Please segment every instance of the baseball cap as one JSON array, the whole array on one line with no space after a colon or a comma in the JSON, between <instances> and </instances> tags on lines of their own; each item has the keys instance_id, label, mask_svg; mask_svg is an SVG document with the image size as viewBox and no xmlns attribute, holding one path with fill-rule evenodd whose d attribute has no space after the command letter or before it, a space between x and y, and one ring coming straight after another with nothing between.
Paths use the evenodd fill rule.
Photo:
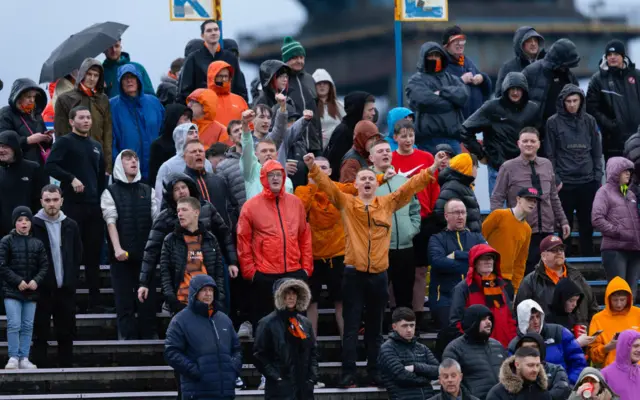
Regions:
<instances>
[{"instance_id":1,"label":"baseball cap","mask_svg":"<svg viewBox=\"0 0 640 400\"><path fill-rule=\"evenodd\" d=\"M560 246L565 247L563 242L561 238L557 236L553 235L549 235L543 239L540 244L540 251L541 253L547 251Z\"/></svg>"},{"instance_id":2,"label":"baseball cap","mask_svg":"<svg viewBox=\"0 0 640 400\"><path fill-rule=\"evenodd\" d=\"M600 382L600 378L596 375L591 373L584 375L582 379L584 380L584 379L588 377L593 379L594 381L599 382Z\"/></svg>"},{"instance_id":3,"label":"baseball cap","mask_svg":"<svg viewBox=\"0 0 640 400\"><path fill-rule=\"evenodd\" d=\"M451 157L455 156L455 153L451 145L444 143L443 143L436 146L436 153L442 151L446 153Z\"/></svg>"},{"instance_id":4,"label":"baseball cap","mask_svg":"<svg viewBox=\"0 0 640 400\"><path fill-rule=\"evenodd\" d=\"M539 191L535 188L531 187L526 187L520 189L517 194L517 197L521 197L534 198L539 201L541 199L539 195Z\"/></svg>"}]
</instances>

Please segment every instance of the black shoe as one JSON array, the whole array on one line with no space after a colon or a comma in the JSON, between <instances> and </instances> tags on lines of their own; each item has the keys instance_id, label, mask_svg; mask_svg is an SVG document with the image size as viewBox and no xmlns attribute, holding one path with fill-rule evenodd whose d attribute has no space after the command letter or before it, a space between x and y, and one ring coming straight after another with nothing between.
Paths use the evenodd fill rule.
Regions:
<instances>
[{"instance_id":1,"label":"black shoe","mask_svg":"<svg viewBox=\"0 0 640 400\"><path fill-rule=\"evenodd\" d=\"M348 375L344 375L338 385L339 388L348 389L357 387L357 384L354 376L350 374L346 374Z\"/></svg>"},{"instance_id":2,"label":"black shoe","mask_svg":"<svg viewBox=\"0 0 640 400\"><path fill-rule=\"evenodd\" d=\"M373 375L369 375L367 383L368 383L368 386L375 387L383 388L384 387L382 381L382 380L378 374L371 374Z\"/></svg>"}]
</instances>

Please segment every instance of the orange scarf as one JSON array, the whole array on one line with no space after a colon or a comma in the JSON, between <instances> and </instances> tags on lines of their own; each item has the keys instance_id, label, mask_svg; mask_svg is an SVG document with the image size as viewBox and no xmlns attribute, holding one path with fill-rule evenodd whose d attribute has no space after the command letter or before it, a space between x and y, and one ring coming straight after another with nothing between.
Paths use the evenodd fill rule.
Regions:
<instances>
[{"instance_id":1,"label":"orange scarf","mask_svg":"<svg viewBox=\"0 0 640 400\"><path fill-rule=\"evenodd\" d=\"M307 339L307 336L298 319L294 317L290 317L289 320L289 325L288 330L291 335L302 340Z\"/></svg>"},{"instance_id":2,"label":"orange scarf","mask_svg":"<svg viewBox=\"0 0 640 400\"><path fill-rule=\"evenodd\" d=\"M18 107L23 113L27 114L31 114L35 108L35 103L30 103L32 104L24 105L19 105Z\"/></svg>"},{"instance_id":3,"label":"orange scarf","mask_svg":"<svg viewBox=\"0 0 640 400\"><path fill-rule=\"evenodd\" d=\"M439 57L438 59L436 59L435 71L436 73L441 71L442 69L442 61Z\"/></svg>"},{"instance_id":4,"label":"orange scarf","mask_svg":"<svg viewBox=\"0 0 640 400\"><path fill-rule=\"evenodd\" d=\"M170 70L167 75L169 75L167 76L173 79L178 80L178 79L177 75L173 73Z\"/></svg>"},{"instance_id":5,"label":"orange scarf","mask_svg":"<svg viewBox=\"0 0 640 400\"><path fill-rule=\"evenodd\" d=\"M560 279L568 277L567 276L566 266L563 265L563 269L561 275L558 276L556 273L545 265L545 272L550 279L552 280L554 284L558 283Z\"/></svg>"},{"instance_id":6,"label":"orange scarf","mask_svg":"<svg viewBox=\"0 0 640 400\"><path fill-rule=\"evenodd\" d=\"M209 306L208 310L208 314L209 318L211 318L214 312L214 308L213 303Z\"/></svg>"},{"instance_id":7,"label":"orange scarf","mask_svg":"<svg viewBox=\"0 0 640 400\"><path fill-rule=\"evenodd\" d=\"M498 283L496 275L493 273L485 277L482 277L482 286L485 299L487 304L491 304L494 308L499 309L504 303L502 293L503 295L502 288Z\"/></svg>"},{"instance_id":8,"label":"orange scarf","mask_svg":"<svg viewBox=\"0 0 640 400\"><path fill-rule=\"evenodd\" d=\"M82 83L81 82L79 86L83 93L87 95L88 97L92 97L96 94L96 90L95 89L91 89L86 86Z\"/></svg>"},{"instance_id":9,"label":"orange scarf","mask_svg":"<svg viewBox=\"0 0 640 400\"><path fill-rule=\"evenodd\" d=\"M458 59L457 61L458 65L463 66L464 66L464 63L465 59L464 55L461 55Z\"/></svg>"}]
</instances>

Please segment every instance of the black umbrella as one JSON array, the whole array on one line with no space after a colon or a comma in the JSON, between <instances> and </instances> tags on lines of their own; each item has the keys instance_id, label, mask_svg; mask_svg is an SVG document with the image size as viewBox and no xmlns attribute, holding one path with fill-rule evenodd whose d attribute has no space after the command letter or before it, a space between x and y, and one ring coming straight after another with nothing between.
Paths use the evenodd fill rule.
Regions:
<instances>
[{"instance_id":1,"label":"black umbrella","mask_svg":"<svg viewBox=\"0 0 640 400\"><path fill-rule=\"evenodd\" d=\"M112 22L106 22L102 23L97 23L77 33L72 35L55 49L42 67L40 77L40 83L48 82L52 82L70 73L75 69L79 68L83 60L89 57L95 57L117 42L128 27L128 25Z\"/></svg>"}]
</instances>

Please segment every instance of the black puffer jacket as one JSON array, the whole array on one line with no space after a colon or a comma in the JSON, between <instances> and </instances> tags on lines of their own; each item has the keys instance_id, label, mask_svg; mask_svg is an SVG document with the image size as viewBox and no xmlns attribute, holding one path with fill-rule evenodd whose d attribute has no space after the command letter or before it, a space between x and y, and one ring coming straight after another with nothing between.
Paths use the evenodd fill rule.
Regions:
<instances>
[{"instance_id":1,"label":"black puffer jacket","mask_svg":"<svg viewBox=\"0 0 640 400\"><path fill-rule=\"evenodd\" d=\"M634 174L632 174L632 178L635 184L637 185L640 179L640 126L638 126L638 132L633 134L629 139L625 142L624 147L623 157L626 158L634 163Z\"/></svg>"},{"instance_id":2,"label":"black puffer jacket","mask_svg":"<svg viewBox=\"0 0 640 400\"><path fill-rule=\"evenodd\" d=\"M515 356L510 356L502 365L500 371L500 383L492 388L485 400L552 400L551 395L547 389L548 383L546 374L543 368L539 368L537 379L534 383L525 380L516 372L515 361Z\"/></svg>"},{"instance_id":3,"label":"black puffer jacket","mask_svg":"<svg viewBox=\"0 0 640 400\"><path fill-rule=\"evenodd\" d=\"M170 176L165 183L163 195L167 207L159 213L154 221L145 247L140 276L140 285L147 288L154 277L155 269L158 264L164 239L170 233L178 226L178 219L176 211L176 203L173 199L173 188L178 181L186 182L192 197L198 198L198 191L194 181L186 175L179 173L175 173ZM213 234L221 245L222 253L229 265L238 265L236 250L231 231L215 208L210 202L201 202L201 208L199 221L205 229Z\"/></svg>"},{"instance_id":4,"label":"black puffer jacket","mask_svg":"<svg viewBox=\"0 0 640 400\"><path fill-rule=\"evenodd\" d=\"M384 385L388 392L390 400L422 400L434 395L434 391L430 381L437 379L439 362L431 352L428 347L418 342L415 337L409 342L394 331L382 346L378 357L378 361ZM409 372L404 368L409 365L414 365L414 372Z\"/></svg>"},{"instance_id":5,"label":"black puffer jacket","mask_svg":"<svg viewBox=\"0 0 640 400\"><path fill-rule=\"evenodd\" d=\"M474 191L471 186L475 179L473 176L466 175L447 166L438 176L438 182L440 186L440 194L436 202L434 210L441 224L444 220L444 208L447 201L455 198L460 200L466 205L467 217L466 221L468 229L473 232L482 232L482 219L480 211L480 207L475 196Z\"/></svg>"},{"instance_id":6,"label":"black puffer jacket","mask_svg":"<svg viewBox=\"0 0 640 400\"><path fill-rule=\"evenodd\" d=\"M485 305L473 305L465 310L462 326L465 334L448 344L443 353L443 358L451 358L455 360L461 365L463 373L463 384L471 394L483 400L492 387L498 383L500 366L507 357L507 353L503 346L496 340L491 338L487 335L480 335L479 330L480 322L488 316L493 319L491 311Z\"/></svg>"},{"instance_id":7,"label":"black puffer jacket","mask_svg":"<svg viewBox=\"0 0 640 400\"><path fill-rule=\"evenodd\" d=\"M240 153L237 152L235 146L228 149L225 153L225 159L219 163L216 169L216 173L224 179L232 195L236 200L238 204L238 212L246 200L246 192L244 179L240 169Z\"/></svg>"},{"instance_id":8,"label":"black puffer jacket","mask_svg":"<svg viewBox=\"0 0 640 400\"><path fill-rule=\"evenodd\" d=\"M507 75L502 84L501 91L502 97L485 102L482 106L463 123L461 135L463 142L469 151L481 159L487 157L488 165L497 171L504 162L517 157L520 153L517 143L519 137L519 133L524 127L537 125L538 119L538 105L529 100L527 80L521 72L512 72ZM508 98L507 91L512 88L519 88L523 90L522 98L518 103L514 103ZM483 142L482 146L475 138L478 132L483 132Z\"/></svg>"},{"instance_id":9,"label":"black puffer jacket","mask_svg":"<svg viewBox=\"0 0 640 400\"><path fill-rule=\"evenodd\" d=\"M38 144L27 144L27 138L33 133L43 133L47 130L45 124L41 115L47 104L47 97L45 91L41 88L33 81L27 78L16 79L12 86L8 101L8 105L0 109L0 132L9 130L14 131L20 136L20 146L24 154L24 158L37 163L42 166L44 162L40 154L41 150ZM35 108L30 114L26 114L19 109L17 103L21 95L30 90L36 91ZM51 148L51 143L41 142L42 148L47 149Z\"/></svg>"},{"instance_id":10,"label":"black puffer jacket","mask_svg":"<svg viewBox=\"0 0 640 400\"><path fill-rule=\"evenodd\" d=\"M173 139L173 132L176 127L179 120L185 113L192 114L184 104L171 104L166 107L164 119L161 129L160 136L151 143L150 150L149 173L149 182L151 187L155 187L155 183L158 172L163 163L168 160L176 154L175 143Z\"/></svg>"},{"instance_id":11,"label":"black puffer jacket","mask_svg":"<svg viewBox=\"0 0 640 400\"><path fill-rule=\"evenodd\" d=\"M513 38L513 45L515 56L514 58L505 62L500 69L498 75L495 88L495 96L500 97L504 95L504 90L502 90L503 81L510 72L520 72L534 61L544 58L546 53L544 49L544 37L537 32L533 27L527 26L522 26L517 29ZM539 52L535 60L530 60L523 51L523 43L533 37L538 38L539 46Z\"/></svg>"},{"instance_id":12,"label":"black puffer jacket","mask_svg":"<svg viewBox=\"0 0 640 400\"><path fill-rule=\"evenodd\" d=\"M189 232L179 226L164 239L160 261L161 285L163 294L172 311L176 312L182 309L186 304L179 303L177 296L179 285L183 282L188 255L188 250L184 235L194 236L201 235L200 243L204 266L209 276L213 278L217 287L216 292L217 310L225 304L226 295L225 290L225 272L219 246L215 236L208 232L200 225L196 232Z\"/></svg>"},{"instance_id":13,"label":"black puffer jacket","mask_svg":"<svg viewBox=\"0 0 640 400\"><path fill-rule=\"evenodd\" d=\"M33 291L28 289L22 292L18 288L19 284L23 281L28 284L33 279L39 286L43 284L49 265L45 248L43 243L39 240L31 236L24 236L19 234L14 230L0 240L0 275L2 278L2 291L4 298L10 298L25 301L36 301L38 298L38 291Z\"/></svg>"}]
</instances>

